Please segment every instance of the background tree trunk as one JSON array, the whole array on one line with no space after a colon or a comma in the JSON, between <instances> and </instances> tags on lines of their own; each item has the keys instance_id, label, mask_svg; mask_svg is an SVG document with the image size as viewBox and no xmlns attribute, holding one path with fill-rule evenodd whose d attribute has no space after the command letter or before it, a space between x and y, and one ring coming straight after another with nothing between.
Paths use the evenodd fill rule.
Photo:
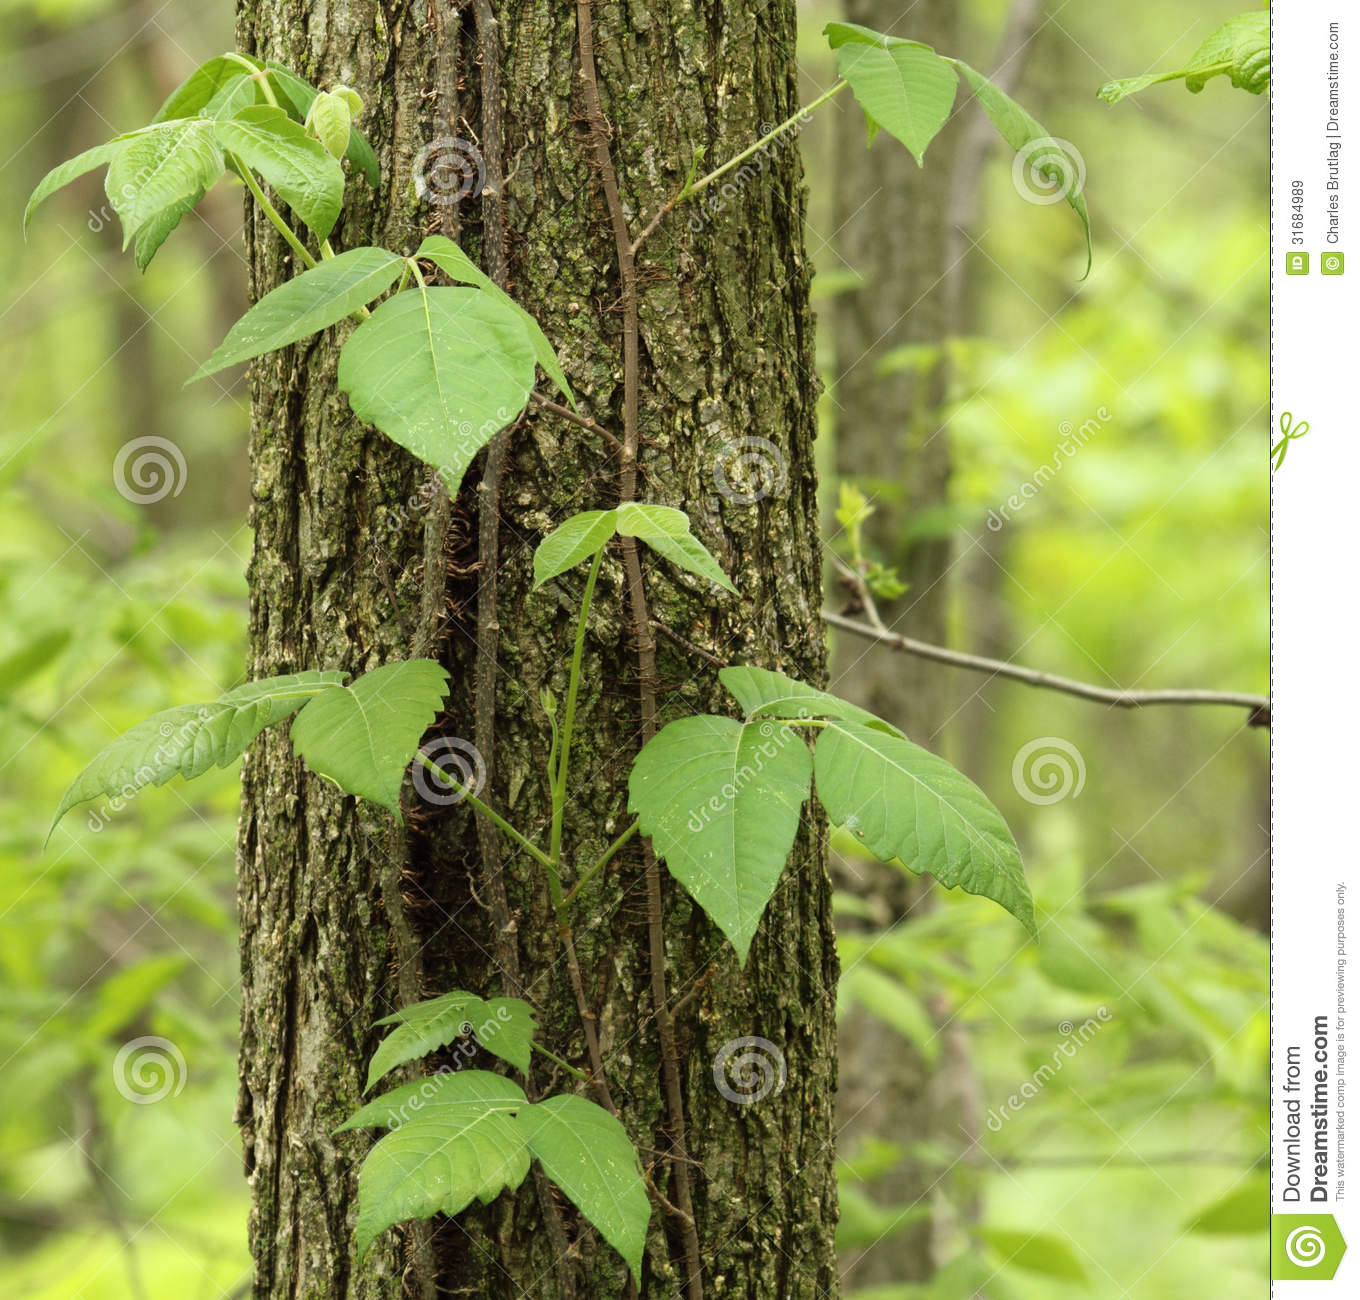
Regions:
<instances>
[{"instance_id":1,"label":"background tree trunk","mask_svg":"<svg viewBox=\"0 0 1360 1300\"><path fill-rule=\"evenodd\" d=\"M280 736L263 740L247 763L240 843L243 997L240 1121L253 1193L251 1232L258 1296L615 1295L625 1293L625 1268L540 1182L434 1230L391 1233L360 1267L352 1261L356 1171L371 1138L331 1131L357 1104L376 1019L402 1000L461 987L489 995L518 987L536 1007L545 1044L584 1065L584 1035L539 873L524 857L503 850L501 872L487 872L467 809L413 807L406 831L305 774ZM644 556L652 617L680 636L657 642L662 718L727 705L708 655L776 667L816 682L824 672L812 441L814 396L800 161L783 147L721 192L721 210L681 209L640 251L642 496L684 508L742 591L726 598ZM832 1126L835 961L822 829L809 820L743 972L714 928L665 879L662 934L676 1024L703 1289L708 1296L793 1297L835 1294ZM479 571L474 486L447 512L420 490L426 472L352 417L334 385L340 329L256 364L253 379L252 677L316 666L361 670L432 648L454 675L449 709L435 729L443 739L473 738L474 644ZM582 101L574 4L504 5L498 19L504 156L485 161L489 178L502 169L511 289L554 341L586 413L615 430L622 401L620 280ZM256 0L240 9L241 45L326 85L341 79L360 90L384 179L375 197L355 183L337 247L375 241L409 252L426 229L451 230L478 257L491 202L425 205L413 198L412 169L495 138L477 91L484 68L471 11L440 4ZM696 147L716 166L796 109L793 3L736 6L663 0L645 6L595 5L596 57L622 196L634 232L679 188ZM579 573L532 593L531 548L566 515L617 499L617 465L607 447L555 417L531 412L511 430L501 489L494 778L483 796L532 833L546 825L544 686L563 698ZM613 1097L657 1185L675 1199L670 1130L650 988L648 916L639 852L604 873L578 911L577 946ZM587 861L626 825L626 778L639 733L638 670L617 556L603 567L589 642L566 843ZM730 1101L715 1086L714 1054L738 1037L762 1037L783 1059L786 1082L751 1104ZM681 1223L654 1207L642 1294L674 1296L685 1289ZM258 219L249 232L254 298L292 272L284 244ZM737 439L753 437L772 469L769 494L747 503L730 454ZM534 1086L546 1092L575 1086L536 1057Z\"/></svg>"},{"instance_id":2,"label":"background tree trunk","mask_svg":"<svg viewBox=\"0 0 1360 1300\"><path fill-rule=\"evenodd\" d=\"M899 600L878 602L884 618L897 632L935 644L948 644L948 605L955 591L953 529L949 519L949 345L971 327L966 261L977 216L979 182L995 132L960 89L954 118L931 146L923 168L890 140L865 150L863 115L844 104L838 119L835 247L845 267L860 276L860 286L837 295L832 313L837 471L859 486L877 510L864 531L870 556L895 567L909 588ZM940 1023L939 1060L932 1069L918 1049L858 1005L841 1022L840 1058L845 1082L837 1104L847 1156L865 1138L903 1144L905 1154L865 1191L880 1205L931 1209L870 1246L844 1252L841 1264L847 1288L930 1278L936 1268L936 1242L950 1235L949 1212L969 1217L978 1209L969 1171L981 1113L966 1033L940 996L929 1007ZM937 664L868 646L857 637L838 637L833 664L837 690L899 724L919 743L940 751L961 685ZM966 10L954 0L918 0L906 14L894 0L846 0L846 19L880 31L929 43L946 53L972 57L960 44ZM836 884L869 904L872 928L889 929L930 908L929 884L875 861L836 859ZM1012 0L994 64L1000 84L1014 88L1040 15L1040 0ZM912 347L920 350L916 363L881 367L893 352ZM938 1164L940 1150L960 1153L946 1170Z\"/></svg>"}]
</instances>

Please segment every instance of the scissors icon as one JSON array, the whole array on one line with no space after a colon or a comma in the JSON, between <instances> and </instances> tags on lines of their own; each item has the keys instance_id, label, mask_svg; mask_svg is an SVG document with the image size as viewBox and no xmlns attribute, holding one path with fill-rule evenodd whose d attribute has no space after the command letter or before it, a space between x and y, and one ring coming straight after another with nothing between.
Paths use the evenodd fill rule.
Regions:
<instances>
[{"instance_id":1,"label":"scissors icon","mask_svg":"<svg viewBox=\"0 0 1360 1300\"><path fill-rule=\"evenodd\" d=\"M1301 421L1295 426L1291 412L1285 411L1280 415L1279 426L1282 436L1271 448L1272 470L1278 470L1283 463L1289 442L1305 435L1309 430L1309 422Z\"/></svg>"}]
</instances>

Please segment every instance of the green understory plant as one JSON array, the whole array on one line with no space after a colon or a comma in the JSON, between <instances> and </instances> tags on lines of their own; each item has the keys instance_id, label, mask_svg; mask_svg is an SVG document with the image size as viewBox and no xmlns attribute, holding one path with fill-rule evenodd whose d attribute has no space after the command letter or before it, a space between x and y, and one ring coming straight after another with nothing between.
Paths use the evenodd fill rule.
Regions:
<instances>
[{"instance_id":1,"label":"green understory plant","mask_svg":"<svg viewBox=\"0 0 1360 1300\"><path fill-rule=\"evenodd\" d=\"M1216 29L1194 52L1185 66L1179 69L1112 81L1101 87L1099 96L1112 104L1156 84L1184 79L1188 91L1200 93L1208 81L1220 75L1227 76L1233 86L1259 95L1269 88L1271 75L1270 16L1267 8L1236 15Z\"/></svg>"},{"instance_id":2,"label":"green understory plant","mask_svg":"<svg viewBox=\"0 0 1360 1300\"><path fill-rule=\"evenodd\" d=\"M233 763L264 730L289 720L292 747L312 772L402 818L402 789L409 770L466 800L539 866L565 945L583 891L639 833L726 938L742 964L784 869L813 787L829 816L875 857L999 903L1034 933L1034 908L1014 840L1000 814L974 784L883 719L819 689L758 666L725 666L718 678L736 702L736 715L695 715L668 723L639 750L629 774L629 810L636 819L594 860L580 860L562 844L584 651L598 573L614 538L636 538L674 566L728 594L737 589L679 509L631 501L571 516L536 547L534 585L560 581L586 563L565 701L542 700L555 732L544 775L552 812L547 844L537 843L419 748L450 690L447 669L428 658L392 663L354 677L319 669L247 683L211 701L158 712L104 748L70 785L54 820L89 800L127 801L144 788ZM105 164L108 195L143 270L184 215L224 176L238 177L296 257L296 273L252 306L193 378L259 357L352 318L356 323L341 347L337 380L356 414L433 468L453 496L476 453L529 404L540 367L574 410L576 402L553 347L530 315L493 283L451 239L430 235L409 255L368 245L337 252L330 243L352 177L378 184L376 157L355 124L363 104L348 86L320 92L283 67L234 52L207 61L168 99L151 123L63 163L37 185L24 218L61 185ZM456 1069L405 1084L363 1105L342 1128L387 1128L360 1170L359 1257L386 1228L408 1219L458 1212L522 1183L533 1159L639 1276L651 1205L636 1151L616 1114L570 1092L531 1103L515 1081L485 1070ZM880 129L902 141L919 161L951 113L961 77L1005 139L1063 194L1091 238L1076 158L1024 109L969 66L922 45L838 22L825 29L843 77L817 104L849 86L865 113L870 142ZM396 1068L457 1042L474 1043L527 1078L535 1043L533 1010L525 1001L453 991L387 1016L391 1030L371 1060L366 1093ZM701 193L806 115L803 110L723 166L695 180L700 152L681 191L654 218ZM601 1082L573 1064L551 1058L581 1083Z\"/></svg>"}]
</instances>

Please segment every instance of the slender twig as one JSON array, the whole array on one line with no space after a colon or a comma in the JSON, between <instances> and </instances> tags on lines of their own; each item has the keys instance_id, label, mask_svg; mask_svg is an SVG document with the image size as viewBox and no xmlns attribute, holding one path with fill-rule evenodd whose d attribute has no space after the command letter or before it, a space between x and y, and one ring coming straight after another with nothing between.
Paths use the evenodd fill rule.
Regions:
<instances>
[{"instance_id":1,"label":"slender twig","mask_svg":"<svg viewBox=\"0 0 1360 1300\"><path fill-rule=\"evenodd\" d=\"M591 0L577 0L578 45L586 116L615 242L623 321L624 403L624 432L619 491L620 501L633 500L636 492L638 444L638 360L639 342L638 289L634 255L611 154L594 61ZM667 1003L664 931L659 867L649 846L644 843L643 852L652 994L671 1142L679 1158L671 1163L685 1256L686 1292L689 1300L703 1300L699 1239L694 1221L686 1143L686 1122L673 1023ZM635 537L620 539L638 659L641 733L644 744L655 734L657 725L655 644L650 628L644 581Z\"/></svg>"},{"instance_id":2,"label":"slender twig","mask_svg":"<svg viewBox=\"0 0 1360 1300\"><path fill-rule=\"evenodd\" d=\"M639 830L639 822L634 821L579 878L563 898L558 913L565 912L584 888L612 859L616 854Z\"/></svg>"},{"instance_id":3,"label":"slender twig","mask_svg":"<svg viewBox=\"0 0 1360 1300\"><path fill-rule=\"evenodd\" d=\"M526 851L541 865L546 867L551 864L551 858L518 831L514 826L423 751L417 751L416 758L442 785L450 787L462 794L475 811L483 815L506 835Z\"/></svg>"},{"instance_id":4,"label":"slender twig","mask_svg":"<svg viewBox=\"0 0 1360 1300\"><path fill-rule=\"evenodd\" d=\"M824 611L824 619L833 626L903 653L965 669L1021 682L1033 686L1121 708L1133 709L1158 705L1214 705L1244 708L1250 710L1249 725L1269 726L1270 702L1267 696L1246 693L1193 689L1135 690L1102 687L985 657L952 650L916 640L830 611Z\"/></svg>"},{"instance_id":5,"label":"slender twig","mask_svg":"<svg viewBox=\"0 0 1360 1300\"><path fill-rule=\"evenodd\" d=\"M227 154L228 158L232 161L258 205L295 253L309 269L316 266L317 262L299 240L260 187L249 167L233 154Z\"/></svg>"},{"instance_id":6,"label":"slender twig","mask_svg":"<svg viewBox=\"0 0 1360 1300\"><path fill-rule=\"evenodd\" d=\"M582 1082L590 1083L591 1079L590 1075L567 1062L537 1041L532 1039L530 1047L552 1061L571 1076Z\"/></svg>"},{"instance_id":7,"label":"slender twig","mask_svg":"<svg viewBox=\"0 0 1360 1300\"><path fill-rule=\"evenodd\" d=\"M812 111L847 87L848 82L842 80L790 117L774 127L749 147L716 169L696 181L687 181L680 191L662 206L631 243L630 250L634 255L648 237L653 233L667 214L684 202L763 149L768 144L793 127L803 122Z\"/></svg>"},{"instance_id":8,"label":"slender twig","mask_svg":"<svg viewBox=\"0 0 1360 1300\"><path fill-rule=\"evenodd\" d=\"M590 608L605 550L602 545L594 555L583 592L569 674L566 703L558 743L556 770L553 774L552 811L550 836L548 880L551 900L560 917L563 901L560 879L561 845L565 810L567 782L586 635Z\"/></svg>"},{"instance_id":9,"label":"slender twig","mask_svg":"<svg viewBox=\"0 0 1360 1300\"><path fill-rule=\"evenodd\" d=\"M650 626L664 635L670 640L684 649L704 659L712 665L721 668L727 666L725 661L688 640L659 620L652 618L650 622Z\"/></svg>"},{"instance_id":10,"label":"slender twig","mask_svg":"<svg viewBox=\"0 0 1360 1300\"><path fill-rule=\"evenodd\" d=\"M605 441L616 454L622 454L623 445L614 434L591 418L582 416L576 412L534 391L530 396L535 405L583 429L595 434Z\"/></svg>"}]
</instances>

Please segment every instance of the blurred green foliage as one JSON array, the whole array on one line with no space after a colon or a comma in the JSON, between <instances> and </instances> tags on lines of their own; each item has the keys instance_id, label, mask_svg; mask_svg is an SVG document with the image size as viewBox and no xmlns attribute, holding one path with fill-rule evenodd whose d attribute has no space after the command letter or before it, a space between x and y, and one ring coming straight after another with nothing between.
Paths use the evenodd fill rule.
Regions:
<instances>
[{"instance_id":1,"label":"blurred green foliage","mask_svg":"<svg viewBox=\"0 0 1360 1300\"><path fill-rule=\"evenodd\" d=\"M169 241L144 280L118 251L96 177L52 201L30 244L5 240L0 495L0 977L8 1010L0 1036L0 1291L46 1298L231 1296L246 1283L245 1193L234 1126L236 999L233 772L142 793L98 830L74 815L43 849L49 818L64 786L103 742L150 712L235 685L244 660L245 414L238 390L213 382L180 388L245 302L236 202L219 193ZM950 1035L960 1036L972 1066L974 1131L843 1151L841 1239L848 1252L892 1248L895 1233L929 1213L947 1266L929 1287L859 1290L882 1299L1251 1294L1264 1285L1265 1243L1257 1218L1265 1144L1264 739L1229 711L1120 712L941 670L937 681L957 710L942 745L997 801L1026 849L1044 930L1036 948L995 907L946 896L932 915L884 930L871 913L846 926L843 997L937 1064ZM1104 684L1266 687L1266 104L1216 80L1198 97L1166 85L1112 109L1094 97L1111 72L1135 72L1212 30L1233 6L1152 0L1134 10L1053 4L1026 69L1025 102L1085 156L1097 257L1084 283L1079 231L1015 197L1008 157L990 160L978 246L969 254L977 325L947 346L954 368L948 413L957 466L950 502L899 523L909 540L949 533L959 555L953 643L977 650L983 620L1017 661ZM9 142L2 218L13 235L28 188L54 162L143 117L197 60L231 43L229 7L8 0L0 46L0 116ZM144 506L118 493L111 471L121 447L145 436L173 439L187 466L178 493ZM1087 775L1079 797L1035 805L1012 779L1016 754L1033 739L1057 736L1078 749ZM817 122L805 132L820 297L857 282L832 253L826 135ZM120 1049L146 1036L174 1044L165 1099L137 1105L165 1082L114 1073ZM1005 14L1003 0L969 0L958 52L985 71ZM927 1205L884 1204L874 1181L908 1157L941 1173ZM835 8L808 5L803 70L815 90L830 85L831 61L817 33ZM900 485L857 481L880 516L900 509ZM1048 465L1038 489L995 528L987 520ZM842 485L824 475L828 519Z\"/></svg>"}]
</instances>

